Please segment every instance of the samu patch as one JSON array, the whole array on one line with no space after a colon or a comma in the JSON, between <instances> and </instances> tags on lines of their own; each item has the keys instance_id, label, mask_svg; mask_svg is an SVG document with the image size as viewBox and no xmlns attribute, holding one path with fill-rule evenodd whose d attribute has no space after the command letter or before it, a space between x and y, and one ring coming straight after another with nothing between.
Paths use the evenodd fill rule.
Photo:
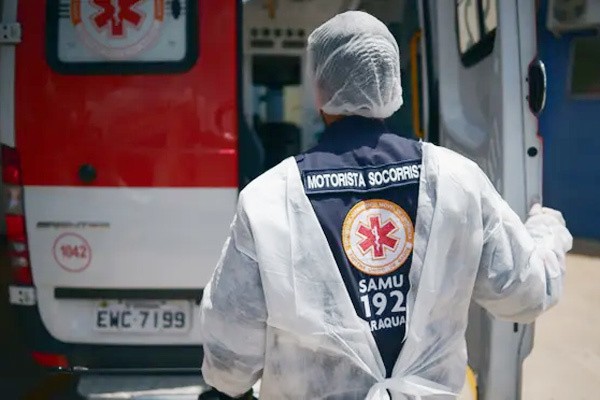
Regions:
<instances>
[{"instance_id":1,"label":"samu patch","mask_svg":"<svg viewBox=\"0 0 600 400\"><path fill-rule=\"evenodd\" d=\"M378 276L392 273L403 265L411 253L414 245L414 227L409 215L399 206L391 201L380 199L372 199L358 202L348 213L344 220L342 228L342 242L345 254L352 265L365 274Z\"/></svg>"}]
</instances>

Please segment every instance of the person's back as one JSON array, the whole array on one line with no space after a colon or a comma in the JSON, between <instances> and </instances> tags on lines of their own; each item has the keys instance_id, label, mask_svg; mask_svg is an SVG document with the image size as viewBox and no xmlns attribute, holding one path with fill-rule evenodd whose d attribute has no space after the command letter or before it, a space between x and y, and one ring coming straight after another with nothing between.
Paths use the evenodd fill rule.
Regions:
<instances>
[{"instance_id":1,"label":"person's back","mask_svg":"<svg viewBox=\"0 0 600 400\"><path fill-rule=\"evenodd\" d=\"M318 146L296 158L306 193L318 218L357 314L369 324L389 376L404 341L407 315L406 300L410 283L410 268L419 193L419 179L421 164L421 143L405 139L389 131L382 121L361 117L347 117L328 126Z\"/></svg>"},{"instance_id":2,"label":"person's back","mask_svg":"<svg viewBox=\"0 0 600 400\"><path fill-rule=\"evenodd\" d=\"M565 252L570 248L570 236L559 213L535 207L525 227L475 164L454 152L429 144L403 139L380 122L401 105L399 73L394 62L394 43L375 19L363 13L344 13L325 24L309 38L322 110L328 126L318 147L285 161L252 182L241 194L231 236L203 300L202 327L205 341L204 378L212 387L236 397L262 378L261 399L386 399L390 391L395 399L454 396L463 385L466 364L465 330L471 298L499 317L521 322L530 321L557 301L561 291ZM378 65L369 73L358 67L367 54L367 65ZM340 69L348 68L345 81L339 78ZM379 45L379 52L371 53L372 44ZM379 79L361 79L365 74Z\"/></svg>"}]
</instances>

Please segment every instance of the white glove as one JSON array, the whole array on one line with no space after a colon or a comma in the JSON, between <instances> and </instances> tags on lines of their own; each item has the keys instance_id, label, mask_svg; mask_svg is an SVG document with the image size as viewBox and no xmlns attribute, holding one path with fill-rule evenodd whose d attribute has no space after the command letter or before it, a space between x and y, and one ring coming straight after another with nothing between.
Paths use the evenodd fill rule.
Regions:
<instances>
[{"instance_id":1,"label":"white glove","mask_svg":"<svg viewBox=\"0 0 600 400\"><path fill-rule=\"evenodd\" d=\"M560 259L563 258L565 253L572 249L573 239L566 226L566 223L560 211L549 208L543 207L539 204L535 204L530 210L528 219L525 223L526 228L534 240L539 244L554 252Z\"/></svg>"}]
</instances>

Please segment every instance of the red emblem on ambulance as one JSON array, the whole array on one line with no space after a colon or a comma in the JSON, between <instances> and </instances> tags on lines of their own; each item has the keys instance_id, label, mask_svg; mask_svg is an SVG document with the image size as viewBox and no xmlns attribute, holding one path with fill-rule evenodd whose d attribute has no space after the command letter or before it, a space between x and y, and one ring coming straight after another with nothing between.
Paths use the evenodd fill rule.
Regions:
<instances>
[{"instance_id":1,"label":"red emblem on ambulance","mask_svg":"<svg viewBox=\"0 0 600 400\"><path fill-rule=\"evenodd\" d=\"M139 30L145 18L145 14L140 10L136 8L142 0L91 0L91 4L101 10L96 14L91 16L91 19L98 30L107 29L112 37L124 37L126 34L125 26L129 26Z\"/></svg>"},{"instance_id":2,"label":"red emblem on ambulance","mask_svg":"<svg viewBox=\"0 0 600 400\"><path fill-rule=\"evenodd\" d=\"M136 55L154 44L159 38L165 11L165 0L70 0L70 19L83 43L93 52L104 56L109 59L126 59Z\"/></svg>"},{"instance_id":3,"label":"red emblem on ambulance","mask_svg":"<svg viewBox=\"0 0 600 400\"><path fill-rule=\"evenodd\" d=\"M379 199L360 201L349 211L344 221L342 232L342 239L344 250L351 264L362 272L371 275L383 275L391 273L402 266L412 251L414 239L414 228L411 220L407 213L398 205L390 201Z\"/></svg>"},{"instance_id":4,"label":"red emblem on ambulance","mask_svg":"<svg viewBox=\"0 0 600 400\"><path fill-rule=\"evenodd\" d=\"M69 232L59 235L56 239L53 246L53 254L55 260L60 267L69 272L80 272L84 270L90 265L92 257L92 250L87 240L79 234Z\"/></svg>"}]
</instances>

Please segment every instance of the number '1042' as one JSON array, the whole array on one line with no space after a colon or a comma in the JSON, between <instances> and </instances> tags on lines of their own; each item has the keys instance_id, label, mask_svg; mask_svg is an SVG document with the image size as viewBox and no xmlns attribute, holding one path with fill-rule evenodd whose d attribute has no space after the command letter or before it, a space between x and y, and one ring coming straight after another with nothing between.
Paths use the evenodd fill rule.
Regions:
<instances>
[{"instance_id":1,"label":"number '1042'","mask_svg":"<svg viewBox=\"0 0 600 400\"><path fill-rule=\"evenodd\" d=\"M88 250L86 246L82 245L62 245L60 248L62 256L66 258L88 258Z\"/></svg>"}]
</instances>

